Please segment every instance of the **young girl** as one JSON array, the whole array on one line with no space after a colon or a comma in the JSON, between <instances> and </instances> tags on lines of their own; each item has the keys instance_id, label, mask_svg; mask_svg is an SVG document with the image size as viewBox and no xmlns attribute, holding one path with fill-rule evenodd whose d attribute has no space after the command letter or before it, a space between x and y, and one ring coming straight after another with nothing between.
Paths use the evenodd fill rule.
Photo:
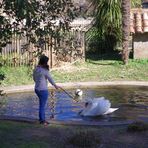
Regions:
<instances>
[{"instance_id":1,"label":"young girl","mask_svg":"<svg viewBox=\"0 0 148 148\"><path fill-rule=\"evenodd\" d=\"M45 107L48 97L48 85L47 80L57 89L60 87L56 85L49 72L49 67L48 62L49 58L47 56L43 55L42 55L39 60L39 62L37 66L34 70L33 73L33 77L35 84L35 92L37 95L39 99L39 118L40 124L48 125L49 124L45 119Z\"/></svg>"}]
</instances>

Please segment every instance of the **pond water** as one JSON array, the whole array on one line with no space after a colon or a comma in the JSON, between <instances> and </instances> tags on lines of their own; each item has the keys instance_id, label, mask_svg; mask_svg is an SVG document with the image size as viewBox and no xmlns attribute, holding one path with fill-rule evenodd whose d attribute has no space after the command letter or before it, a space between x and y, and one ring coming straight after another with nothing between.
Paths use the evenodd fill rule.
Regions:
<instances>
[{"instance_id":1,"label":"pond water","mask_svg":"<svg viewBox=\"0 0 148 148\"><path fill-rule=\"evenodd\" d=\"M56 92L50 96L46 106L46 118L51 120L51 116L53 120L63 121L69 121L82 122L80 121L87 122L101 122L122 121L120 122L127 120L143 120L147 122L148 122L148 88L144 87L110 87L108 88L83 89L82 88L83 92L82 100L77 99L79 100L76 101L69 97L66 93L62 92ZM38 119L38 99L36 95L32 92L27 92L29 93L19 93L7 95L7 96L3 104L0 109L0 115L10 116L15 117L25 117L34 119ZM118 107L119 109L113 113L109 115L96 117L83 117L78 114L83 108L84 106L84 101L85 99L94 98L101 97L99 96L103 96L107 98L111 101L111 107ZM74 94L75 90L67 90L70 94L74 96Z\"/></svg>"}]
</instances>

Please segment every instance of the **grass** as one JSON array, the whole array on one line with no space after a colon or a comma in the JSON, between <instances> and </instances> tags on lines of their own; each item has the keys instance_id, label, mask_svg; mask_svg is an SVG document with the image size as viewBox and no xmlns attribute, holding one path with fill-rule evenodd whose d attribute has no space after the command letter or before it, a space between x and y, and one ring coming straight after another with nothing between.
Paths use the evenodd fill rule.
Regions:
<instances>
[{"instance_id":1,"label":"grass","mask_svg":"<svg viewBox=\"0 0 148 148\"><path fill-rule=\"evenodd\" d=\"M57 148L59 147L64 148L66 144L67 145L70 145L69 140L73 138L74 137L70 134L74 135L79 132L76 130L80 130L80 128L75 128L76 132L74 131L69 127L59 126L54 125L45 128L42 126L35 124L31 124L8 121L4 121L0 122L0 147L3 148L10 148L8 147L15 148L48 148L52 147ZM81 142L77 143L80 144ZM73 145L73 144L74 143L70 144Z\"/></svg>"},{"instance_id":2,"label":"grass","mask_svg":"<svg viewBox=\"0 0 148 148\"><path fill-rule=\"evenodd\" d=\"M75 126L53 125L49 125L48 127L44 127L40 125L36 124L32 124L20 122L8 121L2 121L1 119L0 124L0 147L3 148L58 148L85 148L90 147L88 148L109 147L117 148L120 147L128 147L133 148L137 147L146 148L147 146L147 131L135 133L127 132L127 127L114 127L104 127L98 128L100 127L84 126Z\"/></svg>"},{"instance_id":3,"label":"grass","mask_svg":"<svg viewBox=\"0 0 148 148\"><path fill-rule=\"evenodd\" d=\"M86 148L89 147L87 148L99 146L101 144L101 140L100 137L96 136L96 133L88 130L89 131L80 131L72 136L72 138L71 136L68 140L69 143L77 147L84 147Z\"/></svg>"},{"instance_id":4,"label":"grass","mask_svg":"<svg viewBox=\"0 0 148 148\"><path fill-rule=\"evenodd\" d=\"M28 67L1 67L0 70L0 76L1 74L4 78L0 81L2 86L8 86L12 85L10 86L20 85L31 84L33 83L32 76L32 70Z\"/></svg>"},{"instance_id":5,"label":"grass","mask_svg":"<svg viewBox=\"0 0 148 148\"><path fill-rule=\"evenodd\" d=\"M128 132L138 132L147 131L148 129L148 123L147 123L140 121L135 121L135 122L129 125L127 129Z\"/></svg>"},{"instance_id":6,"label":"grass","mask_svg":"<svg viewBox=\"0 0 148 148\"><path fill-rule=\"evenodd\" d=\"M13 122L2 122L3 123L0 123L1 127L0 125L0 138L1 136L0 141L1 145L0 146L2 148L10 148L8 147L15 148L27 148L25 147L33 148L37 148L46 147L44 148L48 147L47 143L46 143L43 141L36 141L37 139L35 141L35 138L27 138L24 131L29 129L31 130L33 126L32 126L29 124ZM29 135L29 132L28 133Z\"/></svg>"},{"instance_id":7,"label":"grass","mask_svg":"<svg viewBox=\"0 0 148 148\"><path fill-rule=\"evenodd\" d=\"M147 81L148 79L148 72L147 74L148 68L148 60L143 62L141 61L133 61L131 60L128 65L124 65L120 62L122 61L108 60L97 60L99 61L88 60L87 62L83 63L75 63L73 66L63 70L63 69L57 71L53 71L53 75L55 78L57 82L69 82L78 81L76 82L83 81L107 81L126 80L132 80Z\"/></svg>"},{"instance_id":8,"label":"grass","mask_svg":"<svg viewBox=\"0 0 148 148\"><path fill-rule=\"evenodd\" d=\"M70 66L64 67L66 68L61 68L58 70L52 70L51 73L56 82L61 82L59 83L66 82L72 82L97 81L119 81L117 80L123 81L127 80L132 81L148 81L148 60L129 60L129 64L127 65L123 65L121 61L113 60L88 60L85 62L78 62ZM1 67L0 72L1 75L4 75L4 80L0 82L2 86L18 85L33 84L32 75L32 69L31 69L27 67L15 67L9 68L11 67Z\"/></svg>"}]
</instances>

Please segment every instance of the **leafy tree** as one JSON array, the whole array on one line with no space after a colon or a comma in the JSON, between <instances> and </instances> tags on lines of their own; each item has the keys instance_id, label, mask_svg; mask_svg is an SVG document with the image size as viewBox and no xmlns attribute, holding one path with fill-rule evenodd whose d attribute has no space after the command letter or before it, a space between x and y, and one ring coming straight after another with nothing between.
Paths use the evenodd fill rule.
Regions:
<instances>
[{"instance_id":1,"label":"leafy tree","mask_svg":"<svg viewBox=\"0 0 148 148\"><path fill-rule=\"evenodd\" d=\"M140 8L141 6L141 0L131 0L131 7L134 8Z\"/></svg>"},{"instance_id":2,"label":"leafy tree","mask_svg":"<svg viewBox=\"0 0 148 148\"><path fill-rule=\"evenodd\" d=\"M120 0L95 0L93 1L95 8L96 6L96 22L97 28L101 30L103 35L103 33L112 34L116 34L116 35L120 32L121 18L121 14L120 10L121 6Z\"/></svg>"},{"instance_id":3,"label":"leafy tree","mask_svg":"<svg viewBox=\"0 0 148 148\"><path fill-rule=\"evenodd\" d=\"M107 38L109 35L110 39L114 39L112 43L112 45L116 46L117 42L124 42L125 45L125 37L123 38L125 32L124 31L122 37L122 23L124 23L123 27L124 28L126 24L124 22L125 16L128 17L130 17L129 16L130 6L128 6L128 10L124 8L126 3L126 8L131 2L131 6L134 8L135 7L141 7L141 0L131 0L124 2L120 0L92 0L90 1L91 5L89 5L94 7L95 8L90 10L94 10L95 22L95 30L94 27L89 36L89 39L94 38L98 38L98 40L102 39L103 37L106 41L110 40ZM124 51L122 55L122 58L124 61L125 57L125 53L124 55L125 50L125 46L124 48ZM126 20L127 25L129 25L129 18L128 19L128 21L126 17ZM128 13L128 15L126 14L124 13ZM126 28L128 31L130 30ZM129 38L127 36L127 39L126 40ZM126 63L125 60L124 63ZM129 52L127 55L128 56ZM122 14L123 12L123 16ZM130 26L126 26L128 27ZM125 31L127 30L125 30L123 29ZM125 34L127 35L127 33ZM126 12L127 11L129 12Z\"/></svg>"},{"instance_id":4,"label":"leafy tree","mask_svg":"<svg viewBox=\"0 0 148 148\"><path fill-rule=\"evenodd\" d=\"M75 16L75 9L71 1L72 0L4 0L0 2L0 31L1 29L0 36L0 47L1 49L8 43L11 36L14 33L27 36L28 40L28 43L32 43L36 45L37 46L39 50L41 50L41 46L46 42L48 37L58 38L60 34L61 30L63 33L64 31L69 29L69 22L72 21Z\"/></svg>"},{"instance_id":5,"label":"leafy tree","mask_svg":"<svg viewBox=\"0 0 148 148\"><path fill-rule=\"evenodd\" d=\"M4 15L1 8L2 8L2 4L0 4L0 11L1 9L0 14L0 53L2 49L2 47L5 47L10 38L12 33L11 28L10 20L7 19Z\"/></svg>"},{"instance_id":6,"label":"leafy tree","mask_svg":"<svg viewBox=\"0 0 148 148\"><path fill-rule=\"evenodd\" d=\"M120 42L121 40L121 2L120 0L92 0L91 2L91 6L95 8L91 10L94 10L95 22L94 27L96 27L92 29L90 34L88 37L91 41L92 43L92 39L97 38L98 41L96 42L99 47L98 51L99 50L111 50L115 49L117 42ZM107 44L105 43L106 41L107 43Z\"/></svg>"}]
</instances>

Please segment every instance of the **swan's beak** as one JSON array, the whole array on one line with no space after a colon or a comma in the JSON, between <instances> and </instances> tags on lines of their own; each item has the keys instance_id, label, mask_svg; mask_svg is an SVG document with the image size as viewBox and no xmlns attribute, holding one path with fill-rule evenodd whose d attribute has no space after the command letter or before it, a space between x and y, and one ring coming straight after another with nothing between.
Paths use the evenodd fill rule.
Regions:
<instances>
[{"instance_id":1,"label":"swan's beak","mask_svg":"<svg viewBox=\"0 0 148 148\"><path fill-rule=\"evenodd\" d=\"M109 110L104 113L104 115L107 114L113 113L115 111L119 109L120 108L109 108Z\"/></svg>"}]
</instances>

